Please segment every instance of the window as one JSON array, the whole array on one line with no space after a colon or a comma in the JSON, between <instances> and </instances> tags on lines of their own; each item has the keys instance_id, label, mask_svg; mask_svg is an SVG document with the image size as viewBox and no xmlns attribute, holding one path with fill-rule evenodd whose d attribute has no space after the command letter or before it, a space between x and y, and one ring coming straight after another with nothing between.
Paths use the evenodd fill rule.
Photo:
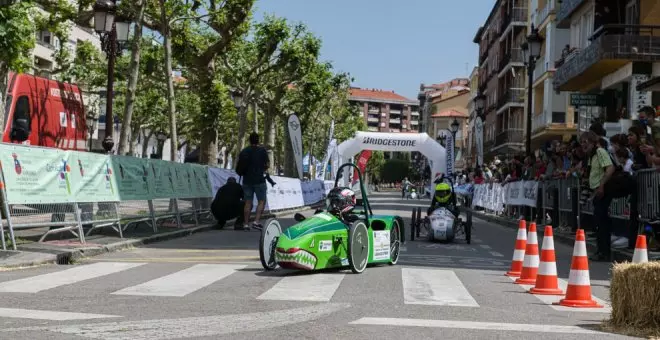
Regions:
<instances>
[{"instance_id":1,"label":"window","mask_svg":"<svg viewBox=\"0 0 660 340\"><path fill-rule=\"evenodd\" d=\"M571 47L574 47L582 49L590 45L589 39L593 33L594 23L594 7L590 7L584 11L575 15L573 20L571 24L570 33L570 41Z\"/></svg>"},{"instance_id":2,"label":"window","mask_svg":"<svg viewBox=\"0 0 660 340\"><path fill-rule=\"evenodd\" d=\"M30 113L29 100L27 96L23 95L17 99L12 121L11 139L22 142L28 139L30 132Z\"/></svg>"}]
</instances>

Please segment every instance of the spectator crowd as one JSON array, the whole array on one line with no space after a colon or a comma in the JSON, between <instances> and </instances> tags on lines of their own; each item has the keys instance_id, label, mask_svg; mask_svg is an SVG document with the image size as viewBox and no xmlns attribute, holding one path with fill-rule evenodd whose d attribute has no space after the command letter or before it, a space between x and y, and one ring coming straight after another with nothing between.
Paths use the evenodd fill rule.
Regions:
<instances>
[{"instance_id":1,"label":"spectator crowd","mask_svg":"<svg viewBox=\"0 0 660 340\"><path fill-rule=\"evenodd\" d=\"M459 176L458 183L465 182L476 184L493 183L503 184L520 180L533 180L542 181L556 179L578 178L582 184L579 193L580 206L592 202L594 207L593 216L585 227L594 231L598 240L598 251L591 259L606 261L611 260L610 247L630 247L635 245L629 240L637 235L637 229L630 223L613 227L609 211L610 204L614 198L629 197L631 207L636 206L637 195L635 174L641 170L655 168L660 170L660 116L656 121L656 110L648 106L639 110L639 116L625 133L616 134L608 138L602 124L597 122L590 126L589 131L562 141L556 140L546 143L540 151L534 155L530 156L524 154L512 156L503 160L497 159L483 166L467 170L465 174ZM649 251L660 246L655 240L658 229L653 227L660 219L656 217L644 222L652 228L641 228L649 233Z\"/></svg>"}]
</instances>

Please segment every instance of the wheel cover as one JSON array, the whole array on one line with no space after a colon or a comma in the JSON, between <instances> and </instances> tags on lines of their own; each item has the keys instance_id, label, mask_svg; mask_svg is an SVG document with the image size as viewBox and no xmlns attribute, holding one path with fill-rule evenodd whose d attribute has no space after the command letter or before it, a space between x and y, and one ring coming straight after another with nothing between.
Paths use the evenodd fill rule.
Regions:
<instances>
[{"instance_id":1,"label":"wheel cover","mask_svg":"<svg viewBox=\"0 0 660 340\"><path fill-rule=\"evenodd\" d=\"M369 245L368 234L366 226L364 222L358 222L355 226L353 234L351 236L351 255L352 261L356 269L363 270L366 266L368 261L369 249Z\"/></svg>"},{"instance_id":2,"label":"wheel cover","mask_svg":"<svg viewBox=\"0 0 660 340\"><path fill-rule=\"evenodd\" d=\"M266 226L263 231L261 249L262 264L266 267L270 269L274 269L277 264L275 258L275 251L278 239L281 234L281 228L278 221L272 219Z\"/></svg>"},{"instance_id":3,"label":"wheel cover","mask_svg":"<svg viewBox=\"0 0 660 340\"><path fill-rule=\"evenodd\" d=\"M400 248L400 226L398 220L394 220L392 228L390 237L391 243L390 249L391 255L391 261L393 265L398 261Z\"/></svg>"}]
</instances>

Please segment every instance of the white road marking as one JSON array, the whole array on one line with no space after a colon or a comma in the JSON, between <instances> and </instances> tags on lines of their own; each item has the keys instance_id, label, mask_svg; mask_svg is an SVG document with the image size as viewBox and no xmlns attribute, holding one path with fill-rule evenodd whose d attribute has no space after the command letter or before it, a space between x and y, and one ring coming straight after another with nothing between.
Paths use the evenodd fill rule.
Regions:
<instances>
[{"instance_id":1,"label":"white road marking","mask_svg":"<svg viewBox=\"0 0 660 340\"><path fill-rule=\"evenodd\" d=\"M285 277L279 281L276 285L258 297L259 300L275 300L298 301L314 301L325 302L330 301L335 292L339 287L345 275L346 274L311 274L297 276Z\"/></svg>"},{"instance_id":2,"label":"white road marking","mask_svg":"<svg viewBox=\"0 0 660 340\"><path fill-rule=\"evenodd\" d=\"M477 238L473 238L472 241L472 242L477 243L483 243L483 242L482 240Z\"/></svg>"},{"instance_id":3,"label":"white road marking","mask_svg":"<svg viewBox=\"0 0 660 340\"><path fill-rule=\"evenodd\" d=\"M557 302L564 298L564 296L542 295L532 294L546 305L550 305L554 310L561 311L579 312L602 313L611 313L611 305L607 302L592 295L592 299L604 307L600 308L575 308L556 305L553 305L553 303ZM568 282L562 279L558 279L558 286L565 294L568 284ZM527 291L535 286L529 285L519 285ZM514 282L517 278L509 278Z\"/></svg>"},{"instance_id":4,"label":"white road marking","mask_svg":"<svg viewBox=\"0 0 660 340\"><path fill-rule=\"evenodd\" d=\"M93 339L114 340L153 340L202 338L200 337L216 338L220 335L236 333L252 332L316 320L349 307L349 304L326 303L317 305L302 308L245 314L225 315L171 319L164 319L83 324L73 325L25 327L21 328L2 329L0 332L52 332Z\"/></svg>"},{"instance_id":5,"label":"white road marking","mask_svg":"<svg viewBox=\"0 0 660 340\"><path fill-rule=\"evenodd\" d=\"M8 308L0 308L0 317L5 318L33 319L42 320L61 321L94 319L107 318L117 318L122 316L96 314L76 313L57 311L35 310Z\"/></svg>"},{"instance_id":6,"label":"white road marking","mask_svg":"<svg viewBox=\"0 0 660 340\"><path fill-rule=\"evenodd\" d=\"M404 303L416 305L435 305L450 306L473 307L480 307L474 299L467 290L453 271L449 270L424 269L410 268L402 268L402 277L404 293Z\"/></svg>"},{"instance_id":7,"label":"white road marking","mask_svg":"<svg viewBox=\"0 0 660 340\"><path fill-rule=\"evenodd\" d=\"M234 273L235 271L246 267L246 266L219 264L198 264L193 266L166 276L161 277L141 284L123 289L113 293L113 295L152 296L161 296L182 297L201 289Z\"/></svg>"},{"instance_id":8,"label":"white road marking","mask_svg":"<svg viewBox=\"0 0 660 340\"><path fill-rule=\"evenodd\" d=\"M95 278L115 273L144 265L145 263L104 262L74 267L70 269L26 278L17 280L0 283L0 292L35 293L65 285L71 284Z\"/></svg>"},{"instance_id":9,"label":"white road marking","mask_svg":"<svg viewBox=\"0 0 660 340\"><path fill-rule=\"evenodd\" d=\"M504 255L500 253L495 251L491 251L490 254L495 257L504 257Z\"/></svg>"},{"instance_id":10,"label":"white road marking","mask_svg":"<svg viewBox=\"0 0 660 340\"><path fill-rule=\"evenodd\" d=\"M512 331L525 332L548 333L565 333L611 335L611 334L596 331L576 326L552 325L530 324L497 323L485 322L460 321L444 320L416 319L394 318L373 318L367 317L348 323L354 325L400 326L417 327L438 328L461 329L483 330L492 331Z\"/></svg>"},{"instance_id":11,"label":"white road marking","mask_svg":"<svg viewBox=\"0 0 660 340\"><path fill-rule=\"evenodd\" d=\"M488 245L487 245L483 244L485 245L480 245L481 248L486 249L490 249L492 248Z\"/></svg>"}]
</instances>

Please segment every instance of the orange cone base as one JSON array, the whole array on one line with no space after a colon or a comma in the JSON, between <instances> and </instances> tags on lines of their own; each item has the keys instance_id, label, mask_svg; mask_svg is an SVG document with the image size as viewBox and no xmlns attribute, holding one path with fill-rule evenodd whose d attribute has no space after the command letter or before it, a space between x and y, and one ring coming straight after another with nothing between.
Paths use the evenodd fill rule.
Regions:
<instances>
[{"instance_id":1,"label":"orange cone base","mask_svg":"<svg viewBox=\"0 0 660 340\"><path fill-rule=\"evenodd\" d=\"M529 293L537 295L564 295L563 291L561 289L549 288L533 288L529 290Z\"/></svg>"},{"instance_id":2,"label":"orange cone base","mask_svg":"<svg viewBox=\"0 0 660 340\"><path fill-rule=\"evenodd\" d=\"M571 300L563 299L558 302L553 303L553 305L559 305L567 307L584 308L603 308L603 306L598 304L596 301L592 300Z\"/></svg>"},{"instance_id":3,"label":"orange cone base","mask_svg":"<svg viewBox=\"0 0 660 340\"><path fill-rule=\"evenodd\" d=\"M520 279L520 278L515 281L515 284L531 285L535 285L536 283L536 278L530 279Z\"/></svg>"},{"instance_id":4,"label":"orange cone base","mask_svg":"<svg viewBox=\"0 0 660 340\"><path fill-rule=\"evenodd\" d=\"M514 272L510 271L506 273L505 276L512 277L520 277L521 273L520 271L516 272Z\"/></svg>"}]
</instances>

